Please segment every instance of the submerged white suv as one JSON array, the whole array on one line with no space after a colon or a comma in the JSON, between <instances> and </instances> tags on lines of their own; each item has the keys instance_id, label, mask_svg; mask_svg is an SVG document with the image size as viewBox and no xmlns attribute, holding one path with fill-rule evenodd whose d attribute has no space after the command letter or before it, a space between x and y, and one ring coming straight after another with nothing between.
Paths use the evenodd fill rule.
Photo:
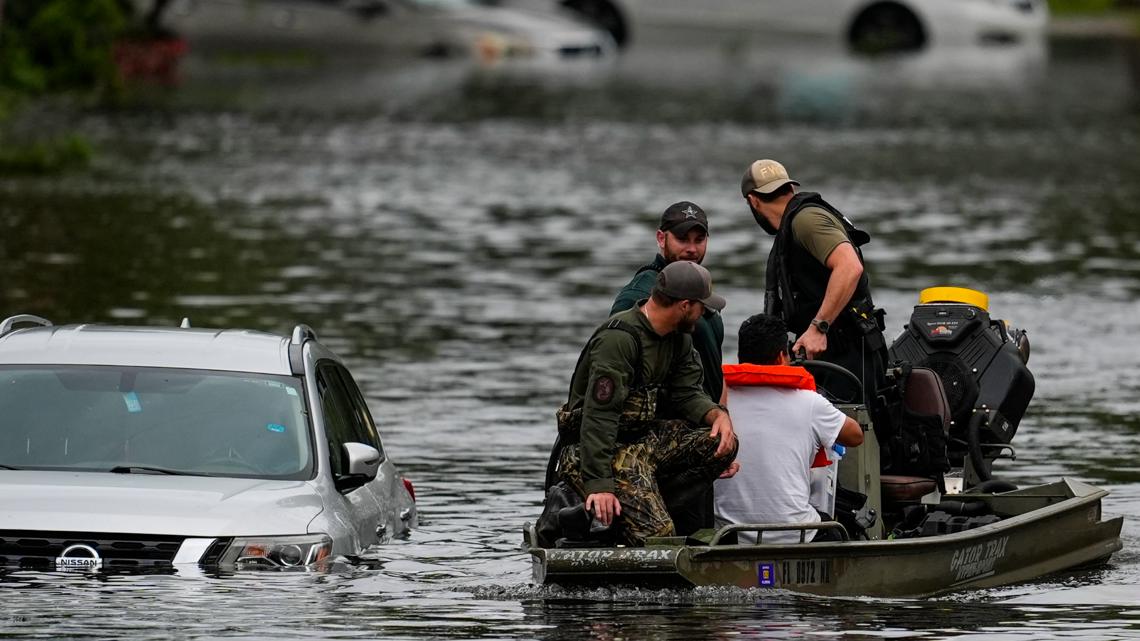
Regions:
<instances>
[{"instance_id":1,"label":"submerged white suv","mask_svg":"<svg viewBox=\"0 0 1140 641\"><path fill-rule=\"evenodd\" d=\"M39 317L19 315L0 322L0 573L6 568L170 571L182 564L224 568L307 566L337 555L355 555L369 545L406 534L416 521L414 490L385 454L373 419L357 386L340 359L319 343L314 332L301 324L287 337L251 331L178 328L83 325L58 327Z\"/></svg>"}]
</instances>

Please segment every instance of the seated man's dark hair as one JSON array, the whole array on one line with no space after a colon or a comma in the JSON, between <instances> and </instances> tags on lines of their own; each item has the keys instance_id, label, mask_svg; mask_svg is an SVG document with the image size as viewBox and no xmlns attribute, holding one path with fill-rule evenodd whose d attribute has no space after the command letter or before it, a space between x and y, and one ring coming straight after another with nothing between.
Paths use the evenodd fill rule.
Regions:
<instances>
[{"instance_id":1,"label":"seated man's dark hair","mask_svg":"<svg viewBox=\"0 0 1140 641\"><path fill-rule=\"evenodd\" d=\"M777 363L779 354L786 351L788 346L788 333L786 325L780 317L764 314L758 314L750 317L743 322L739 329L738 356L740 363L748 363L760 365L768 365Z\"/></svg>"}]
</instances>

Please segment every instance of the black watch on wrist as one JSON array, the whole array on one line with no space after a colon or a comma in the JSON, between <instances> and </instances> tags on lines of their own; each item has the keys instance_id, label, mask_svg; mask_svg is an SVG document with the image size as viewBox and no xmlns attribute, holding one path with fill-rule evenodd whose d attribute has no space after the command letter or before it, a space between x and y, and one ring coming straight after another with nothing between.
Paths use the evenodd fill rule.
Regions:
<instances>
[{"instance_id":1,"label":"black watch on wrist","mask_svg":"<svg viewBox=\"0 0 1140 641\"><path fill-rule=\"evenodd\" d=\"M820 333L826 335L830 328L831 324L827 320L819 319L814 319L811 321L811 325L815 326Z\"/></svg>"}]
</instances>

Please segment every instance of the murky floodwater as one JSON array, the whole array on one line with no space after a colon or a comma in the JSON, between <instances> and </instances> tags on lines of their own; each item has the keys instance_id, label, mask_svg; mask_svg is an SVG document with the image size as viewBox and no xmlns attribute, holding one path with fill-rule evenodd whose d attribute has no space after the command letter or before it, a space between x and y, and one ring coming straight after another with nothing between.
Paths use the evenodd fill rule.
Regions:
<instances>
[{"instance_id":1,"label":"murky floodwater","mask_svg":"<svg viewBox=\"0 0 1140 641\"><path fill-rule=\"evenodd\" d=\"M304 321L351 362L381 422L387 448L416 485L423 524L410 539L373 550L369 567L339 567L326 574L261 574L233 577L84 577L17 573L0 577L0 637L273 637L656 639L849 635L853 637L1140 638L1140 442L1140 205L1140 96L1135 45L1085 42L860 61L820 50L716 46L680 53L671 47L634 54L612 67L478 69L446 63L311 65L267 69L193 59L181 92L155 91L140 108L82 114L54 108L27 117L23 126L80 128L99 146L97 164L88 172L53 178L0 178L0 315L30 311L61 322L109 321L251 327L283 332ZM1123 549L1106 568L1052 577L1030 584L919 601L826 600L779 593L732 590L571 592L530 586L529 561L519 550L520 526L539 512L541 476L559 403L581 343L604 316L614 293L655 250L651 232L664 205L688 198L706 207L713 227L707 263L728 300L726 355L735 354L734 327L761 307L761 272L769 244L743 207L736 188L749 160L778 157L806 187L820 191L875 236L867 251L879 302L899 329L922 287L946 282L987 290L995 313L1030 331L1038 393L1016 439L1019 457L999 472L1019 484L1071 476L1112 489L1105 512L1126 515Z\"/></svg>"}]
</instances>

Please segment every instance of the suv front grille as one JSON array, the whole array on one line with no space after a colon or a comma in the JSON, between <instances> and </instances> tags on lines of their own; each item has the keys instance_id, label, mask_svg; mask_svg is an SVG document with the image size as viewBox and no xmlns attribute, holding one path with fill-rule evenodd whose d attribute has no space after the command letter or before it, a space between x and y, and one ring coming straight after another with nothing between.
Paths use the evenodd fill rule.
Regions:
<instances>
[{"instance_id":1,"label":"suv front grille","mask_svg":"<svg viewBox=\"0 0 1140 641\"><path fill-rule=\"evenodd\" d=\"M89 546L98 552L104 570L160 570L173 568L172 562L185 537L179 536L115 534L101 533L23 531L0 530L0 567L17 567L23 569L50 570L55 568L57 559L67 547L79 544Z\"/></svg>"}]
</instances>

